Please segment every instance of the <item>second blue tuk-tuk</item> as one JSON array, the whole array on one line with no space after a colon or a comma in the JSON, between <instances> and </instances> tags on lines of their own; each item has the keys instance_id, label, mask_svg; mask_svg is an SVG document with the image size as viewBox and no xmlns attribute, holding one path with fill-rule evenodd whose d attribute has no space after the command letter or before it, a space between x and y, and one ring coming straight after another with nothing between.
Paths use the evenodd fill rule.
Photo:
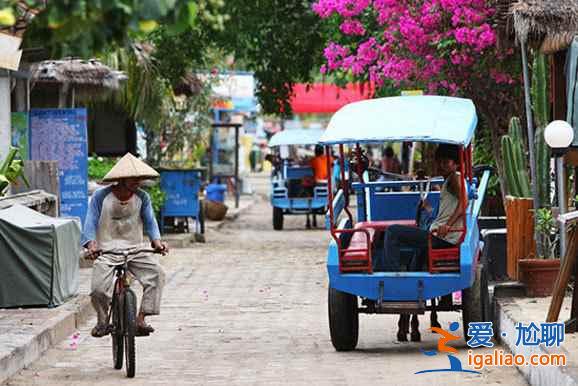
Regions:
<instances>
[{"instance_id":1,"label":"second blue tuk-tuk","mask_svg":"<svg viewBox=\"0 0 578 386\"><path fill-rule=\"evenodd\" d=\"M295 149L316 145L324 130L320 129L288 129L275 134L269 142L269 146L278 152L279 160L272 174L271 189L271 202L273 209L273 229L282 231L284 215L306 214L307 218L307 228L311 226L309 217L313 216L313 226L316 226L316 214L324 215L327 209L328 201L328 181L315 181L313 168L309 165L299 164L296 159L291 159L291 148Z\"/></svg>"},{"instance_id":2,"label":"second blue tuk-tuk","mask_svg":"<svg viewBox=\"0 0 578 386\"><path fill-rule=\"evenodd\" d=\"M332 239L328 248L327 267L329 282L328 308L331 339L337 351L354 350L358 339L358 317L359 313L378 314L422 314L426 311L462 311L464 336L469 322L487 322L490 317L487 268L480 260L481 250L477 220L482 204L489 177L489 170L483 170L475 178L472 162L472 141L477 123L476 110L471 100L451 97L433 96L412 96L381 98L348 104L334 114L320 141L330 153L332 146L339 146L339 161L343 171L345 163L350 163L350 176L342 174L341 182L334 195L330 180L328 221ZM425 196L434 208L440 204L440 191L428 191L430 186L443 183L443 179L392 181L370 181L371 168L363 149L363 144L381 144L385 142L420 142L457 145L459 156L460 186L459 201L466 214L454 225L453 232L461 232L459 243L443 249L433 249L430 233L426 257L427 267L424 271L411 271L407 265L398 269L383 269L375 266L374 260L388 256L384 246L384 232L393 224L415 226L419 203ZM404 259L412 259L419 251L408 245L401 250ZM461 304L454 304L451 294L461 290L462 297ZM356 197L356 213L349 207L349 195ZM347 160L343 145L349 146L351 155ZM450 302L436 302L440 297L450 298ZM391 187L400 188L393 191L383 191Z\"/></svg>"}]
</instances>

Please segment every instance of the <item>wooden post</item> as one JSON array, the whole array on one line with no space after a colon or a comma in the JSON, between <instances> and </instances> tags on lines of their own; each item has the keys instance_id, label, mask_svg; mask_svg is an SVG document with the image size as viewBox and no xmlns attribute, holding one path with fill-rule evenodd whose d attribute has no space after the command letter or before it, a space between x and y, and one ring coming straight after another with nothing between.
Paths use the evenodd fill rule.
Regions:
<instances>
[{"instance_id":1,"label":"wooden post","mask_svg":"<svg viewBox=\"0 0 578 386\"><path fill-rule=\"evenodd\" d=\"M58 99L59 100L58 104L58 108L66 108L67 106L68 93L69 89L69 84L67 83L62 83L59 88Z\"/></svg>"},{"instance_id":2,"label":"wooden post","mask_svg":"<svg viewBox=\"0 0 578 386\"><path fill-rule=\"evenodd\" d=\"M24 173L29 183L29 188L23 183L19 183L18 185L12 186L12 191L15 193L22 193L37 190L43 190L57 197L56 204L56 211L59 216L59 204L60 200L59 180L58 165L57 161L28 161L24 161Z\"/></svg>"},{"instance_id":3,"label":"wooden post","mask_svg":"<svg viewBox=\"0 0 578 386\"><path fill-rule=\"evenodd\" d=\"M507 273L510 278L514 280L518 280L518 261L521 259L534 258L536 245L534 238L534 231L533 200L530 198L522 198L507 196L506 203L507 248Z\"/></svg>"},{"instance_id":4,"label":"wooden post","mask_svg":"<svg viewBox=\"0 0 578 386\"><path fill-rule=\"evenodd\" d=\"M561 308L568 283L575 264L576 257L576 253L578 250L578 233L576 230L576 226L573 225L568 242L568 247L560 269L560 271L554 285L552 298L546 320L547 323L557 322Z\"/></svg>"}]
</instances>

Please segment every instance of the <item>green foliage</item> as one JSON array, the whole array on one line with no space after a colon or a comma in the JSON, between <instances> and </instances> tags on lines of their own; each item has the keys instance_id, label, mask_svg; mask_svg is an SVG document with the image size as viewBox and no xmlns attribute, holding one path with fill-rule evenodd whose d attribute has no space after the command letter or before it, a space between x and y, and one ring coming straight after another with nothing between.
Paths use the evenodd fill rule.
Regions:
<instances>
[{"instance_id":1,"label":"green foliage","mask_svg":"<svg viewBox=\"0 0 578 386\"><path fill-rule=\"evenodd\" d=\"M220 0L198 1L198 17L195 25L181 30L176 30L169 25L162 25L150 34L146 38L155 48L152 54L156 69L173 87L181 83L183 79L189 72L216 66L226 54L220 51L213 39L224 28L223 23L229 19L229 15L223 15L224 0ZM217 61L215 56L219 57Z\"/></svg>"},{"instance_id":2,"label":"green foliage","mask_svg":"<svg viewBox=\"0 0 578 386\"><path fill-rule=\"evenodd\" d=\"M479 125L478 135L475 138L473 157L473 161L474 165L489 165L495 167L497 167L496 159L492 156L492 145L490 133L488 128L482 125ZM499 177L493 173L490 177L486 191L486 196L498 196L500 187L499 184Z\"/></svg>"},{"instance_id":3,"label":"green foliage","mask_svg":"<svg viewBox=\"0 0 578 386\"><path fill-rule=\"evenodd\" d=\"M124 71L129 78L114 97L114 103L124 109L132 119L144 127L147 140L147 155L149 163L158 164L162 159L176 157L198 161L195 157L198 152L188 151L207 144L210 126L211 90L211 80L199 80L190 72L194 63L199 63L204 60L206 64L210 59L202 58L202 53L197 53L195 58L189 58L186 50L169 56L171 43L183 50L189 38L189 32L170 36L166 29L161 29L151 37L159 45L155 47L149 42L135 42L128 48L117 49L102 56L104 62L116 69ZM189 73L187 82L196 82L195 91L188 97L177 101L172 87L182 82L184 73Z\"/></svg>"},{"instance_id":4,"label":"green foliage","mask_svg":"<svg viewBox=\"0 0 578 386\"><path fill-rule=\"evenodd\" d=\"M557 223L550 208L541 208L535 211L536 221L536 229L541 236L545 254L542 258L555 258L556 248L558 239L557 230Z\"/></svg>"},{"instance_id":5,"label":"green foliage","mask_svg":"<svg viewBox=\"0 0 578 386\"><path fill-rule=\"evenodd\" d=\"M88 175L89 179L96 180L98 181L103 179L105 175L109 172L116 163L116 159L112 158L106 158L94 156L88 160Z\"/></svg>"},{"instance_id":6,"label":"green foliage","mask_svg":"<svg viewBox=\"0 0 578 386\"><path fill-rule=\"evenodd\" d=\"M550 117L548 91L548 68L545 56L544 54L537 54L534 59L533 65L532 84L532 94L533 108L536 128L534 141L535 151L535 165L537 181L535 183L538 195L538 207L550 207L550 150L545 142L544 135L545 128L549 122Z\"/></svg>"},{"instance_id":7,"label":"green foliage","mask_svg":"<svg viewBox=\"0 0 578 386\"><path fill-rule=\"evenodd\" d=\"M148 187L144 188L148 193L151 199L151 203L156 216L160 215L160 211L166 200L166 193L160 188L160 183L156 183L155 185Z\"/></svg>"},{"instance_id":8,"label":"green foliage","mask_svg":"<svg viewBox=\"0 0 578 386\"><path fill-rule=\"evenodd\" d=\"M214 40L220 47L234 54L235 58L249 70L253 71L258 82L257 95L264 112L276 114L280 113L286 116L291 115L290 97L293 92L292 84L299 82L308 82L312 81L322 63L322 56L325 40L324 35L325 31L320 19L314 14L311 7L314 1L305 0L289 1L265 0L228 0L225 7L231 19L225 25L225 30L215 35Z\"/></svg>"},{"instance_id":9,"label":"green foliage","mask_svg":"<svg viewBox=\"0 0 578 386\"><path fill-rule=\"evenodd\" d=\"M517 117L513 117L510 122L508 135L501 136L501 148L506 178L505 181L508 194L517 197L531 197L530 182L528 176L527 167L525 159L525 153L523 149L523 144L521 134L520 122Z\"/></svg>"},{"instance_id":10,"label":"green foliage","mask_svg":"<svg viewBox=\"0 0 578 386\"><path fill-rule=\"evenodd\" d=\"M24 11L38 12L26 30L24 47L43 47L49 51L52 56L61 57L70 55L88 57L102 51L113 45L125 46L131 38L145 35L162 23L175 31L182 30L195 25L197 13L197 1L177 0L98 0L50 0L46 2L42 0L13 1L3 0L0 4L0 11L11 10L16 17L11 24L9 18L1 18L0 22L7 19L9 25L14 24Z\"/></svg>"},{"instance_id":11,"label":"green foliage","mask_svg":"<svg viewBox=\"0 0 578 386\"><path fill-rule=\"evenodd\" d=\"M28 182L24 174L23 161L19 157L19 148L11 148L6 158L2 163L0 167L0 197L5 195L9 186L12 184L17 184L20 179L28 186Z\"/></svg>"}]
</instances>

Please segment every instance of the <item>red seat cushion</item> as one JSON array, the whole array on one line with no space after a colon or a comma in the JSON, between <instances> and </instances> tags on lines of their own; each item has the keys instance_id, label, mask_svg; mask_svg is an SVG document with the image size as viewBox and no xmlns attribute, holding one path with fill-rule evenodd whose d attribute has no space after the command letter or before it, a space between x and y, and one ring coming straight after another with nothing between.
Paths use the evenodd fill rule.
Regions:
<instances>
[{"instance_id":1,"label":"red seat cushion","mask_svg":"<svg viewBox=\"0 0 578 386\"><path fill-rule=\"evenodd\" d=\"M368 231L370 236L370 247L373 243L376 230L384 231L389 226L394 224L410 226L415 226L415 220L394 220L392 221L372 221L360 222L355 225L354 229L364 229ZM366 232L355 232L353 234L348 248L343 251L343 256L347 259L360 259L364 258L367 259L367 255L363 252L359 251L349 251L351 250L368 249Z\"/></svg>"},{"instance_id":2,"label":"red seat cushion","mask_svg":"<svg viewBox=\"0 0 578 386\"><path fill-rule=\"evenodd\" d=\"M410 226L415 227L416 225L415 220L390 220L386 221L366 221L355 224L356 229L360 228L369 229L373 228L374 229L384 230L388 227L392 225L399 225Z\"/></svg>"},{"instance_id":3,"label":"red seat cushion","mask_svg":"<svg viewBox=\"0 0 578 386\"><path fill-rule=\"evenodd\" d=\"M348 249L353 249L351 250L360 249L367 249L367 235L362 231L353 233ZM375 228L364 228L369 232L370 238L370 246L373 242L373 240L375 233ZM363 255L363 252L348 252L347 249L344 253L345 257L353 257L357 255ZM360 228L355 227L359 230Z\"/></svg>"}]
</instances>

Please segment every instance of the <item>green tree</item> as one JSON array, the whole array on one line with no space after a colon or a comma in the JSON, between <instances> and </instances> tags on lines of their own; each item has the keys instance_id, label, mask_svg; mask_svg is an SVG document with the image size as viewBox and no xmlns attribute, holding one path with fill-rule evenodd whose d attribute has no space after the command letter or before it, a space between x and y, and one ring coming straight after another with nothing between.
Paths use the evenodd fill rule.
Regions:
<instances>
[{"instance_id":1,"label":"green tree","mask_svg":"<svg viewBox=\"0 0 578 386\"><path fill-rule=\"evenodd\" d=\"M24 39L24 47L44 47L54 58L71 55L85 57L95 55L113 44L124 46L133 37L149 33L162 24L176 32L182 31L195 24L200 2L180 0L49 0L0 0L0 26L18 29L26 28Z\"/></svg>"},{"instance_id":2,"label":"green tree","mask_svg":"<svg viewBox=\"0 0 578 386\"><path fill-rule=\"evenodd\" d=\"M213 35L218 45L227 51L233 53L239 67L253 71L258 82L257 95L265 113L280 113L284 115L291 115L289 100L293 92L293 84L297 82L310 82L318 72L317 70L322 62L322 53L325 41L321 22L311 9L313 1L301 0L294 1L276 0L227 0L226 10L231 19L226 21L224 30Z\"/></svg>"}]
</instances>

